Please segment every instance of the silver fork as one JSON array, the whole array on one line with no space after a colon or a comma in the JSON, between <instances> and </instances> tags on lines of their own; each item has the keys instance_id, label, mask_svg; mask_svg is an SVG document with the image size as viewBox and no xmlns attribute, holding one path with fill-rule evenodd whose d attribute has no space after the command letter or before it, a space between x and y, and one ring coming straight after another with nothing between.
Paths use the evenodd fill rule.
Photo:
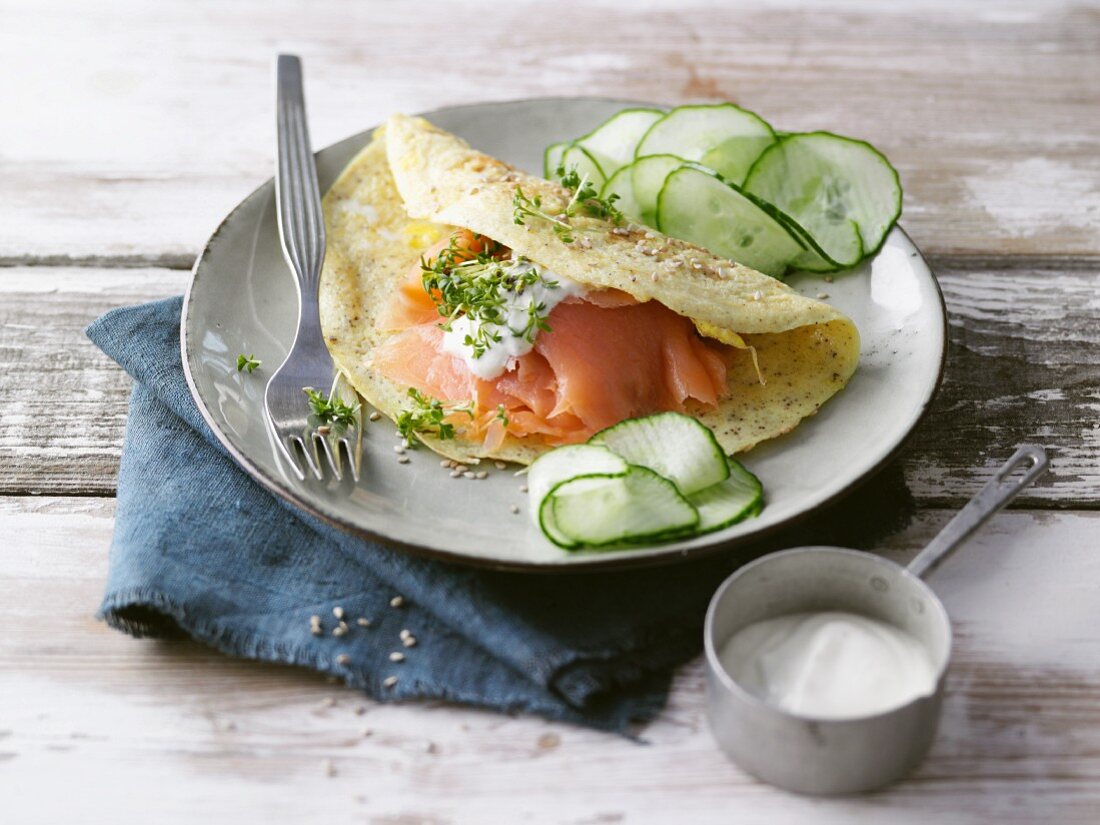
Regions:
<instances>
[{"instance_id":1,"label":"silver fork","mask_svg":"<svg viewBox=\"0 0 1100 825\"><path fill-rule=\"evenodd\" d=\"M333 362L323 339L319 318L318 287L325 251L325 234L316 169L308 135L302 85L301 61L295 55L279 55L277 62L277 135L278 155L275 182L278 223L284 255L295 276L300 308L297 332L289 354L268 382L265 394L265 411L280 455L301 481L307 477L296 456L301 455L307 469L319 480L323 480L321 453L337 481L342 479L342 455L346 454L353 478L359 479L359 438L361 419L352 427L327 424L312 416L304 389L315 387L321 391L332 382L331 394L337 391Z\"/></svg>"}]
</instances>

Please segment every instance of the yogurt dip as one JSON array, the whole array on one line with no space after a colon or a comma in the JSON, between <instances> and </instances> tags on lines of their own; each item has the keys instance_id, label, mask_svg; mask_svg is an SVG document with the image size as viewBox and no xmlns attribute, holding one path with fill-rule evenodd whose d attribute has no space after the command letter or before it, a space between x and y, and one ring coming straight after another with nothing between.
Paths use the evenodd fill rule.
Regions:
<instances>
[{"instance_id":1,"label":"yogurt dip","mask_svg":"<svg viewBox=\"0 0 1100 825\"><path fill-rule=\"evenodd\" d=\"M847 719L877 714L900 707L914 699L935 692L937 672L928 650L912 635L888 623L855 613L831 611L779 616L748 625L733 635L723 648L719 657L723 667L735 681L755 696L787 712L818 719Z\"/></svg>"}]
</instances>

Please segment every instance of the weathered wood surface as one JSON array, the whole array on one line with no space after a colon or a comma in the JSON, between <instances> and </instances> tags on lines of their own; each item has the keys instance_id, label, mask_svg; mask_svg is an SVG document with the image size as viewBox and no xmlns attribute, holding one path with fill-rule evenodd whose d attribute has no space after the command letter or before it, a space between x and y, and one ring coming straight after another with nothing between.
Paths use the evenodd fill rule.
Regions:
<instances>
[{"instance_id":1,"label":"weathered wood surface","mask_svg":"<svg viewBox=\"0 0 1100 825\"><path fill-rule=\"evenodd\" d=\"M868 138L897 163L907 189L905 222L920 247L935 253L1098 255L1100 210L1100 9L1090 2L981 2L842 0L794 4L777 0L722 5L704 0L660 0L559 4L525 0L496 4L488 15L478 2L271 3L266 0L220 3L54 0L4 1L0 31L0 75L0 106L5 113L0 169L0 261L110 262L187 266L223 214L272 171L271 62L277 48L293 49L305 57L314 145L321 146L377 123L393 110L415 111L471 101L565 94L605 95L660 102L730 99L757 110L784 129L826 128Z\"/></svg>"},{"instance_id":2,"label":"weathered wood surface","mask_svg":"<svg viewBox=\"0 0 1100 825\"><path fill-rule=\"evenodd\" d=\"M1100 306L1100 267L1056 270L1019 267L966 268L946 263L939 271L951 316L951 347L945 384L930 414L903 454L904 476L918 502L956 505L970 496L1017 442L1032 440L1051 446L1055 458L1050 481L1023 494L1024 506L1095 507L1100 494ZM0 393L8 402L0 412L0 456L9 469L0 479L0 493L113 494L129 389L128 379L84 337L83 328L100 313L115 306L181 293L189 275L175 270L17 267L0 271Z\"/></svg>"},{"instance_id":3,"label":"weathered wood surface","mask_svg":"<svg viewBox=\"0 0 1100 825\"><path fill-rule=\"evenodd\" d=\"M713 3L702 0L638 0L564 4L444 2L189 2L0 0L0 241L0 340L0 699L0 820L20 823L342 821L379 823L846 823L1096 822L1100 804L1100 512L1100 4L1090 1L990 3L956 0ZM667 710L646 733L650 747L564 726L434 705L380 706L303 671L231 660L189 643L133 642L91 618L103 587L129 381L83 337L83 327L106 308L182 293L193 257L224 213L272 172L271 61L280 48L305 56L313 142L320 147L400 111L527 96L589 94L669 102L733 99L790 129L828 128L870 138L899 165L906 188L905 225L940 275L952 320L949 370L939 401L881 485L882 521L914 511L914 522L886 541L891 558L906 559L946 521L957 508L1019 440L1050 445L1055 470L938 573L934 582L955 618L957 645L943 729L932 756L913 778L876 796L838 801L795 798L753 782L722 758L706 731L700 663L681 669Z\"/></svg>"},{"instance_id":4,"label":"weathered wood surface","mask_svg":"<svg viewBox=\"0 0 1100 825\"><path fill-rule=\"evenodd\" d=\"M189 643L132 641L95 622L88 614L100 595L113 512L110 499L0 498L0 533L20 551L0 553L0 603L8 608L0 642L0 799L24 823L169 821L439 823L608 823L657 822L889 823L1095 822L1100 805L1100 619L1100 555L1094 551L1100 513L1005 512L935 575L934 583L953 616L958 639L941 735L930 758L912 779L871 797L828 801L795 797L757 785L721 757L706 728L702 668L698 661L680 671L669 710L644 734L649 746L566 726L436 706L382 706L304 671L232 660ZM952 514L927 510L885 550L898 561L909 558ZM326 759L332 759L337 775L325 776Z\"/></svg>"}]
</instances>

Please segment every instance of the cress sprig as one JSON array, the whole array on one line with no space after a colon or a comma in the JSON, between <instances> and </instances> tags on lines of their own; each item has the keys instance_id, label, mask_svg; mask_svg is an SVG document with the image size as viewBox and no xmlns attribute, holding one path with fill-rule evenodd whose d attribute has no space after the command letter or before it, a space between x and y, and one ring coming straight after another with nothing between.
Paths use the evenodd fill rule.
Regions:
<instances>
[{"instance_id":1,"label":"cress sprig","mask_svg":"<svg viewBox=\"0 0 1100 825\"><path fill-rule=\"evenodd\" d=\"M541 197L537 194L530 198L517 184L513 197L513 219L515 224L525 225L527 218L534 218L552 223L554 233L565 243L570 244L575 241L575 228L570 221L582 210L586 215L610 220L617 225L623 221L623 213L613 205L620 198L616 192L602 199L587 173L581 175L575 165L568 170L560 164L554 172L563 186L572 193L563 211L553 214L543 210Z\"/></svg>"},{"instance_id":2,"label":"cress sprig","mask_svg":"<svg viewBox=\"0 0 1100 825\"><path fill-rule=\"evenodd\" d=\"M335 424L350 427L355 425L360 408L360 403L348 404L335 394L335 383L327 398L324 393L311 387L303 387L308 400L312 413L322 425L328 425Z\"/></svg>"},{"instance_id":3,"label":"cress sprig","mask_svg":"<svg viewBox=\"0 0 1100 825\"><path fill-rule=\"evenodd\" d=\"M415 388L410 388L406 394L413 404L398 414L396 421L399 434L412 446L422 440L421 435L433 435L441 440L449 440L455 438L455 428L452 423L445 421L446 417L458 413L468 414L472 420L474 415L471 405L461 405L447 406L437 399L426 396Z\"/></svg>"}]
</instances>

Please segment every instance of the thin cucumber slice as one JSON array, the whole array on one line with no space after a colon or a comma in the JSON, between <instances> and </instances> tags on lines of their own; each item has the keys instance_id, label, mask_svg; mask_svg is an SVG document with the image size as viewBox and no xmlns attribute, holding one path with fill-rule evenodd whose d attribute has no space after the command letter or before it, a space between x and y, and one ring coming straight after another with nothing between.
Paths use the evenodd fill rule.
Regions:
<instances>
[{"instance_id":1,"label":"thin cucumber slice","mask_svg":"<svg viewBox=\"0 0 1100 825\"><path fill-rule=\"evenodd\" d=\"M622 422L596 434L590 439L590 443L604 446L633 465L639 465L650 469L673 482L682 494L690 495L725 480L730 472L725 454L710 429L692 417L677 412L666 412Z\"/></svg>"},{"instance_id":2,"label":"thin cucumber slice","mask_svg":"<svg viewBox=\"0 0 1100 825\"><path fill-rule=\"evenodd\" d=\"M530 465L527 476L528 491L531 517L534 522L552 542L564 547L575 546L575 541L561 533L554 522L548 495L552 489L563 482L579 476L595 474L615 475L625 474L629 468L625 460L604 447L583 444L562 447L543 454Z\"/></svg>"},{"instance_id":3,"label":"thin cucumber slice","mask_svg":"<svg viewBox=\"0 0 1100 825\"><path fill-rule=\"evenodd\" d=\"M553 180L558 180L557 169L561 169L566 172L574 168L582 177L587 175L598 192L607 181L602 168L592 155L582 146L575 144L566 148L551 178Z\"/></svg>"},{"instance_id":4,"label":"thin cucumber slice","mask_svg":"<svg viewBox=\"0 0 1100 825\"><path fill-rule=\"evenodd\" d=\"M620 168L633 160L637 144L652 125L664 115L664 111L654 108L638 107L623 109L588 134L576 139L574 143L585 148L599 164L606 178L610 178Z\"/></svg>"},{"instance_id":5,"label":"thin cucumber slice","mask_svg":"<svg viewBox=\"0 0 1100 825\"><path fill-rule=\"evenodd\" d=\"M816 242L827 256L844 267L854 266L862 259L876 253L901 213L902 191L897 173L884 156L868 143L824 132L788 135L760 155L746 179L744 189L773 204L800 224Z\"/></svg>"},{"instance_id":6,"label":"thin cucumber slice","mask_svg":"<svg viewBox=\"0 0 1100 825\"><path fill-rule=\"evenodd\" d=\"M719 173L727 181L740 184L750 168L763 151L775 142L775 135L770 125L757 115L730 103L722 104L682 106L676 108L652 125L638 144L635 157L660 154L673 154L692 161L698 161Z\"/></svg>"},{"instance_id":7,"label":"thin cucumber slice","mask_svg":"<svg viewBox=\"0 0 1100 825\"><path fill-rule=\"evenodd\" d=\"M684 166L668 175L658 199L658 228L666 234L701 245L717 254L777 278L782 277L791 262L804 251L805 247L778 215L778 211L712 174L692 166Z\"/></svg>"},{"instance_id":8,"label":"thin cucumber slice","mask_svg":"<svg viewBox=\"0 0 1100 825\"><path fill-rule=\"evenodd\" d=\"M684 159L671 155L654 155L640 158L618 170L604 187L600 197L606 197L613 192L619 196L616 206L628 216L648 226L657 227L657 200L668 174L686 163Z\"/></svg>"},{"instance_id":9,"label":"thin cucumber slice","mask_svg":"<svg viewBox=\"0 0 1100 825\"><path fill-rule=\"evenodd\" d=\"M554 522L563 534L582 546L598 547L650 540L676 534L694 527L699 521L698 513L679 492L672 482L645 467L631 466L626 474L609 476L584 476L562 483L550 493Z\"/></svg>"},{"instance_id":10,"label":"thin cucumber slice","mask_svg":"<svg viewBox=\"0 0 1100 825\"><path fill-rule=\"evenodd\" d=\"M688 496L688 500L699 512L699 522L692 532L695 536L721 529L758 514L763 509L763 489L760 481L737 461L731 458L728 462L730 474L726 480Z\"/></svg>"},{"instance_id":11,"label":"thin cucumber slice","mask_svg":"<svg viewBox=\"0 0 1100 825\"><path fill-rule=\"evenodd\" d=\"M637 201L634 188L632 170L633 164L628 164L614 173L604 185L600 193L601 198L606 199L613 194L617 197L613 205L629 218L643 223L647 223L643 217L641 205Z\"/></svg>"},{"instance_id":12,"label":"thin cucumber slice","mask_svg":"<svg viewBox=\"0 0 1100 825\"><path fill-rule=\"evenodd\" d=\"M556 171L561 164L561 160L564 153L572 143L568 141L551 144L545 148L543 157L544 171L544 178L551 180L557 180Z\"/></svg>"}]
</instances>

